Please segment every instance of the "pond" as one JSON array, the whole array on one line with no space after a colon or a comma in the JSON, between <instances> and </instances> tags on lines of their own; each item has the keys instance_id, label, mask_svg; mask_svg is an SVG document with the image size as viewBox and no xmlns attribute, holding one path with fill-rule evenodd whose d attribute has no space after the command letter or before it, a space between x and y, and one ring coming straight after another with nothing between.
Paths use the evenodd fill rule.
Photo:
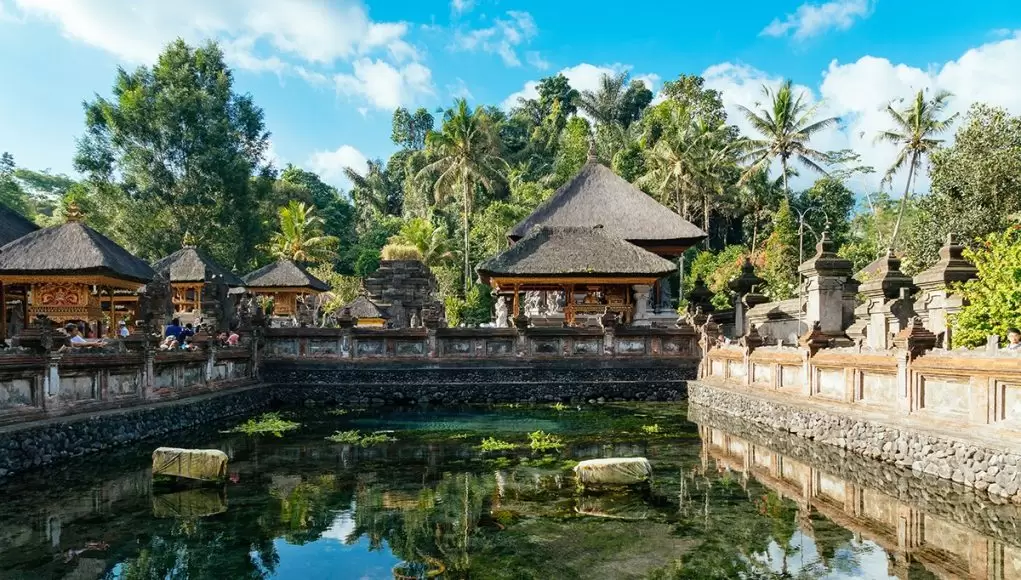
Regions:
<instances>
[{"instance_id":1,"label":"pond","mask_svg":"<svg viewBox=\"0 0 1021 580\"><path fill-rule=\"evenodd\" d=\"M60 467L23 475L0 488L0 578L181 578L204 579L255 578L484 578L509 579L634 578L935 578L968 577L1021 579L1021 553L1016 534L999 537L948 508L923 509L895 497L902 492L868 488L716 428L690 422L684 404L652 403L578 406L513 406L455 409L336 409L319 407L279 410L280 417L301 425L278 436L223 433L244 418L77 460ZM152 484L150 451L157 445L222 449L230 456L227 484L185 489ZM655 470L650 487L597 492L579 490L570 469L583 458L647 456ZM510 447L487 452L479 447L486 437L490 447ZM996 520L1013 522L1014 512L1003 513ZM326 438L343 431L343 444Z\"/></svg>"}]
</instances>

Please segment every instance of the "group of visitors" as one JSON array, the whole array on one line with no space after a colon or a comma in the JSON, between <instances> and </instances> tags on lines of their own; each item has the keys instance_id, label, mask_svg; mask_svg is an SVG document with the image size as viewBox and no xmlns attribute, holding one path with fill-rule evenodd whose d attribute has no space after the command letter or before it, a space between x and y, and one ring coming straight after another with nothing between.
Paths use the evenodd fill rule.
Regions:
<instances>
[{"instance_id":1,"label":"group of visitors","mask_svg":"<svg viewBox=\"0 0 1021 580\"><path fill-rule=\"evenodd\" d=\"M160 346L160 350L181 350L190 351L197 350L198 346L194 343L195 329L192 323L187 323L182 327L178 318L174 318L171 323L165 328L163 340ZM229 332L222 332L217 335L217 340L220 347L230 347L238 345L240 338L239 334L233 330Z\"/></svg>"}]
</instances>

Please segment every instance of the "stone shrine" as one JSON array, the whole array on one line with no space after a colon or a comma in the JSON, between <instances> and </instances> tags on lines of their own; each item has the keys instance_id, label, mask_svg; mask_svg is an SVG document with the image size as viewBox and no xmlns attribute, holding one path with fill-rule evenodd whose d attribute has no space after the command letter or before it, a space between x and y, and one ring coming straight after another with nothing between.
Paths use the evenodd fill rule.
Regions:
<instances>
[{"instance_id":1,"label":"stone shrine","mask_svg":"<svg viewBox=\"0 0 1021 580\"><path fill-rule=\"evenodd\" d=\"M368 297L373 303L389 312L393 327L400 328L406 326L413 317L419 320L423 319L423 309L432 308L442 313L444 307L436 298L438 284L435 277L425 264L416 260L382 260L376 272L364 280L363 285Z\"/></svg>"}]
</instances>

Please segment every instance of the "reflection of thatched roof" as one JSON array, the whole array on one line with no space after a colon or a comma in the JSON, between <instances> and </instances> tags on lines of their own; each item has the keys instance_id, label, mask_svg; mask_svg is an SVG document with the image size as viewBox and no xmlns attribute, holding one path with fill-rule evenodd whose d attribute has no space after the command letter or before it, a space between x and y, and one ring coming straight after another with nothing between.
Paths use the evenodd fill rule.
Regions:
<instances>
[{"instance_id":1,"label":"reflection of thatched roof","mask_svg":"<svg viewBox=\"0 0 1021 580\"><path fill-rule=\"evenodd\" d=\"M40 229L36 225L18 213L4 205L0 203L0 247L31 232Z\"/></svg>"},{"instance_id":2,"label":"reflection of thatched roof","mask_svg":"<svg viewBox=\"0 0 1021 580\"><path fill-rule=\"evenodd\" d=\"M17 275L97 275L144 283L154 278L154 272L146 263L101 234L79 221L70 221L64 224L34 231L0 248L0 274Z\"/></svg>"},{"instance_id":3,"label":"reflection of thatched roof","mask_svg":"<svg viewBox=\"0 0 1021 580\"><path fill-rule=\"evenodd\" d=\"M529 234L502 253L480 264L477 271L483 276L572 276L611 275L632 276L637 275L658 277L676 270L676 266L671 262L624 240L608 235L604 228L578 227L540 227L532 230Z\"/></svg>"},{"instance_id":4,"label":"reflection of thatched roof","mask_svg":"<svg viewBox=\"0 0 1021 580\"><path fill-rule=\"evenodd\" d=\"M573 179L556 191L553 196L509 232L511 239L518 239L526 235L536 226L604 226L606 234L633 242L672 242L678 245L691 245L706 237L706 233L661 204L616 174L611 169L591 159Z\"/></svg>"},{"instance_id":5,"label":"reflection of thatched roof","mask_svg":"<svg viewBox=\"0 0 1021 580\"><path fill-rule=\"evenodd\" d=\"M210 282L219 281L231 287L239 287L244 286L244 282L237 276L225 268L216 263L212 258L194 247L187 246L153 264L153 270L162 275L166 275L170 282Z\"/></svg>"},{"instance_id":6,"label":"reflection of thatched roof","mask_svg":"<svg viewBox=\"0 0 1021 580\"><path fill-rule=\"evenodd\" d=\"M244 286L251 288L301 288L319 291L329 291L329 286L311 274L304 268L290 260L280 260L243 276Z\"/></svg>"},{"instance_id":7,"label":"reflection of thatched roof","mask_svg":"<svg viewBox=\"0 0 1021 580\"><path fill-rule=\"evenodd\" d=\"M364 295L361 295L342 307L341 310L349 310L351 316L357 319L381 318L385 319L389 317L382 309Z\"/></svg>"}]
</instances>

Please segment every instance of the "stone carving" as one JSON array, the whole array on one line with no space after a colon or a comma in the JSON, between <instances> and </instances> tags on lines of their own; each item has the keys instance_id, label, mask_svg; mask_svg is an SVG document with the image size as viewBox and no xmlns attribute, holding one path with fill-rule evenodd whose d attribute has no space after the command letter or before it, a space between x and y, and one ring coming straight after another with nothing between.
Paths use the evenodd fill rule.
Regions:
<instances>
[{"instance_id":1,"label":"stone carving","mask_svg":"<svg viewBox=\"0 0 1021 580\"><path fill-rule=\"evenodd\" d=\"M497 328L506 328L509 326L508 321L508 308L506 303L506 299L501 295L496 302L495 308L496 318L495 322Z\"/></svg>"},{"instance_id":2,"label":"stone carving","mask_svg":"<svg viewBox=\"0 0 1021 580\"><path fill-rule=\"evenodd\" d=\"M552 314L562 312L565 303L564 292L560 291L548 291L546 294L546 314Z\"/></svg>"},{"instance_id":3,"label":"stone carving","mask_svg":"<svg viewBox=\"0 0 1021 580\"><path fill-rule=\"evenodd\" d=\"M394 300L388 309L388 312L390 316L390 323L393 328L405 328L407 325L407 313L401 300Z\"/></svg>"},{"instance_id":4,"label":"stone carving","mask_svg":"<svg viewBox=\"0 0 1021 580\"><path fill-rule=\"evenodd\" d=\"M525 291L524 307L524 311L528 316L533 317L538 316L542 314L542 294L538 291Z\"/></svg>"},{"instance_id":5,"label":"stone carving","mask_svg":"<svg viewBox=\"0 0 1021 580\"><path fill-rule=\"evenodd\" d=\"M368 298L380 308L388 310L391 316L389 325L395 328L404 328L410 323L410 313L419 313L420 318L424 319L426 309L433 309L438 312L442 312L443 306L437 298L438 284L434 276L427 266L417 260L383 260L376 272L363 281L363 286ZM394 309L395 305L400 305L403 312L403 317L395 316Z\"/></svg>"},{"instance_id":6,"label":"stone carving","mask_svg":"<svg viewBox=\"0 0 1021 580\"><path fill-rule=\"evenodd\" d=\"M420 320L417 312L412 312L409 321L409 328L416 328L420 327Z\"/></svg>"}]
</instances>

